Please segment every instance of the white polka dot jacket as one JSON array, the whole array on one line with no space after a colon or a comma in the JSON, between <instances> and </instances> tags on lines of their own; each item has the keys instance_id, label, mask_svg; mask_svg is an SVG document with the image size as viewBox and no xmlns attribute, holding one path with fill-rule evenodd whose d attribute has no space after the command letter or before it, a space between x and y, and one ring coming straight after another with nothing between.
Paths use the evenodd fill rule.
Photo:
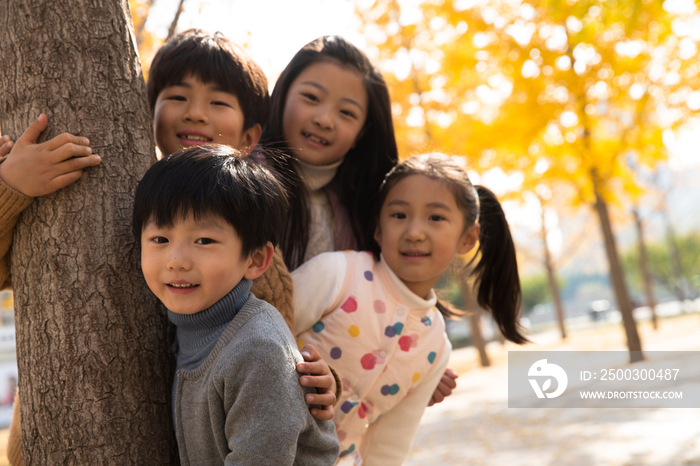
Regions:
<instances>
[{"instance_id":1,"label":"white polka dot jacket","mask_svg":"<svg viewBox=\"0 0 700 466\"><path fill-rule=\"evenodd\" d=\"M364 252L332 252L319 255L293 272L294 287L295 328L299 346L312 343L340 375L344 389L335 411L334 421L341 446L340 457L353 456L356 464L400 465L408 452L422 414L445 369L452 348L445 333L444 319L435 306L436 298L433 290L427 300L412 293L391 270L384 260L375 261L371 254Z\"/></svg>"}]
</instances>

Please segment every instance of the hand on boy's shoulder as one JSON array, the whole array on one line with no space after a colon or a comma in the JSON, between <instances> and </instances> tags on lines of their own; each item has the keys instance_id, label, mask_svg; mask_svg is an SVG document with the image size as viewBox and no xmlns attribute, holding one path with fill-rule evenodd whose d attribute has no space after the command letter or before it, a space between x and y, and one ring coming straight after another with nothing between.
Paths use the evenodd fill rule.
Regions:
<instances>
[{"instance_id":1,"label":"hand on boy's shoulder","mask_svg":"<svg viewBox=\"0 0 700 466\"><path fill-rule=\"evenodd\" d=\"M101 162L100 156L92 153L88 139L65 133L59 135L46 142L37 144L37 140L42 131L46 129L48 121L46 115L41 114L14 143L7 135L0 139L0 157L4 158L0 166L0 180L17 191L29 197L35 197L50 194L78 180L82 174L83 169L97 165Z\"/></svg>"}]
</instances>

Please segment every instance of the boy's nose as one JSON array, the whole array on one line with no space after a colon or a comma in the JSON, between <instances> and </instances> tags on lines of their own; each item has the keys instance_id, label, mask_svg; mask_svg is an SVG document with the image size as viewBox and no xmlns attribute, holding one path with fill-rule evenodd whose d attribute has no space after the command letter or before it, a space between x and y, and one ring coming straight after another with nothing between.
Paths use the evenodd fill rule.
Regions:
<instances>
[{"instance_id":1,"label":"boy's nose","mask_svg":"<svg viewBox=\"0 0 700 466\"><path fill-rule=\"evenodd\" d=\"M188 121L206 123L208 122L208 116L201 103L193 102L187 107L186 111L183 116L184 121Z\"/></svg>"},{"instance_id":2,"label":"boy's nose","mask_svg":"<svg viewBox=\"0 0 700 466\"><path fill-rule=\"evenodd\" d=\"M168 270L172 270L176 271L181 270L188 270L191 268L192 264L185 252L180 249L173 251L166 265Z\"/></svg>"}]
</instances>

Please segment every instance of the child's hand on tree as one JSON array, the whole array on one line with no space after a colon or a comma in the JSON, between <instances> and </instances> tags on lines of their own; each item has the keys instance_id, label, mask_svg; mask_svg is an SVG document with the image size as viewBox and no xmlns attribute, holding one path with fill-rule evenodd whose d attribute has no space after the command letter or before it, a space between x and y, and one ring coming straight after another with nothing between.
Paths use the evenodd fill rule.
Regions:
<instances>
[{"instance_id":1,"label":"child's hand on tree","mask_svg":"<svg viewBox=\"0 0 700 466\"><path fill-rule=\"evenodd\" d=\"M52 193L74 182L80 178L83 169L92 166L98 165L102 159L97 155L93 155L87 138L79 137L66 133L61 134L46 142L38 144L36 142L41 132L46 128L48 120L45 114L41 114L27 129L18 140L14 143L6 136L0 139L0 156L8 155L4 162L0 163L0 179L12 188L27 196L32 197L40 196Z\"/></svg>"},{"instance_id":2,"label":"child's hand on tree","mask_svg":"<svg viewBox=\"0 0 700 466\"><path fill-rule=\"evenodd\" d=\"M456 388L456 380L458 376L451 368L447 368L444 373L429 402L428 407L441 402L447 397L452 394L452 390Z\"/></svg>"},{"instance_id":3,"label":"child's hand on tree","mask_svg":"<svg viewBox=\"0 0 700 466\"><path fill-rule=\"evenodd\" d=\"M9 136L5 135L6 136L0 136L0 157L3 157L9 153L14 143Z\"/></svg>"},{"instance_id":4,"label":"child's hand on tree","mask_svg":"<svg viewBox=\"0 0 700 466\"><path fill-rule=\"evenodd\" d=\"M300 350L305 362L297 364L297 371L303 374L300 378L300 385L307 387L316 387L318 394L307 394L305 400L307 404L321 405L320 409L315 407L310 410L313 417L322 420L331 420L334 414L334 410L333 406L336 401L336 383L335 378L332 374L328 365L322 358L313 345L306 345Z\"/></svg>"}]
</instances>

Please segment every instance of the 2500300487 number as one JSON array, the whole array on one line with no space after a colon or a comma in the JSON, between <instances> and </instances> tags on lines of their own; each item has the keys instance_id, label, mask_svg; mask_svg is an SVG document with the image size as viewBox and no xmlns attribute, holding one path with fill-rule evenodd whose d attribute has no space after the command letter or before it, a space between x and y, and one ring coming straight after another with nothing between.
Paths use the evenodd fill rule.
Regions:
<instances>
[{"instance_id":1,"label":"2500300487 number","mask_svg":"<svg viewBox=\"0 0 700 466\"><path fill-rule=\"evenodd\" d=\"M675 380L680 369L660 369L656 370L652 369L602 369L600 380L608 380L612 381L617 380Z\"/></svg>"}]
</instances>

